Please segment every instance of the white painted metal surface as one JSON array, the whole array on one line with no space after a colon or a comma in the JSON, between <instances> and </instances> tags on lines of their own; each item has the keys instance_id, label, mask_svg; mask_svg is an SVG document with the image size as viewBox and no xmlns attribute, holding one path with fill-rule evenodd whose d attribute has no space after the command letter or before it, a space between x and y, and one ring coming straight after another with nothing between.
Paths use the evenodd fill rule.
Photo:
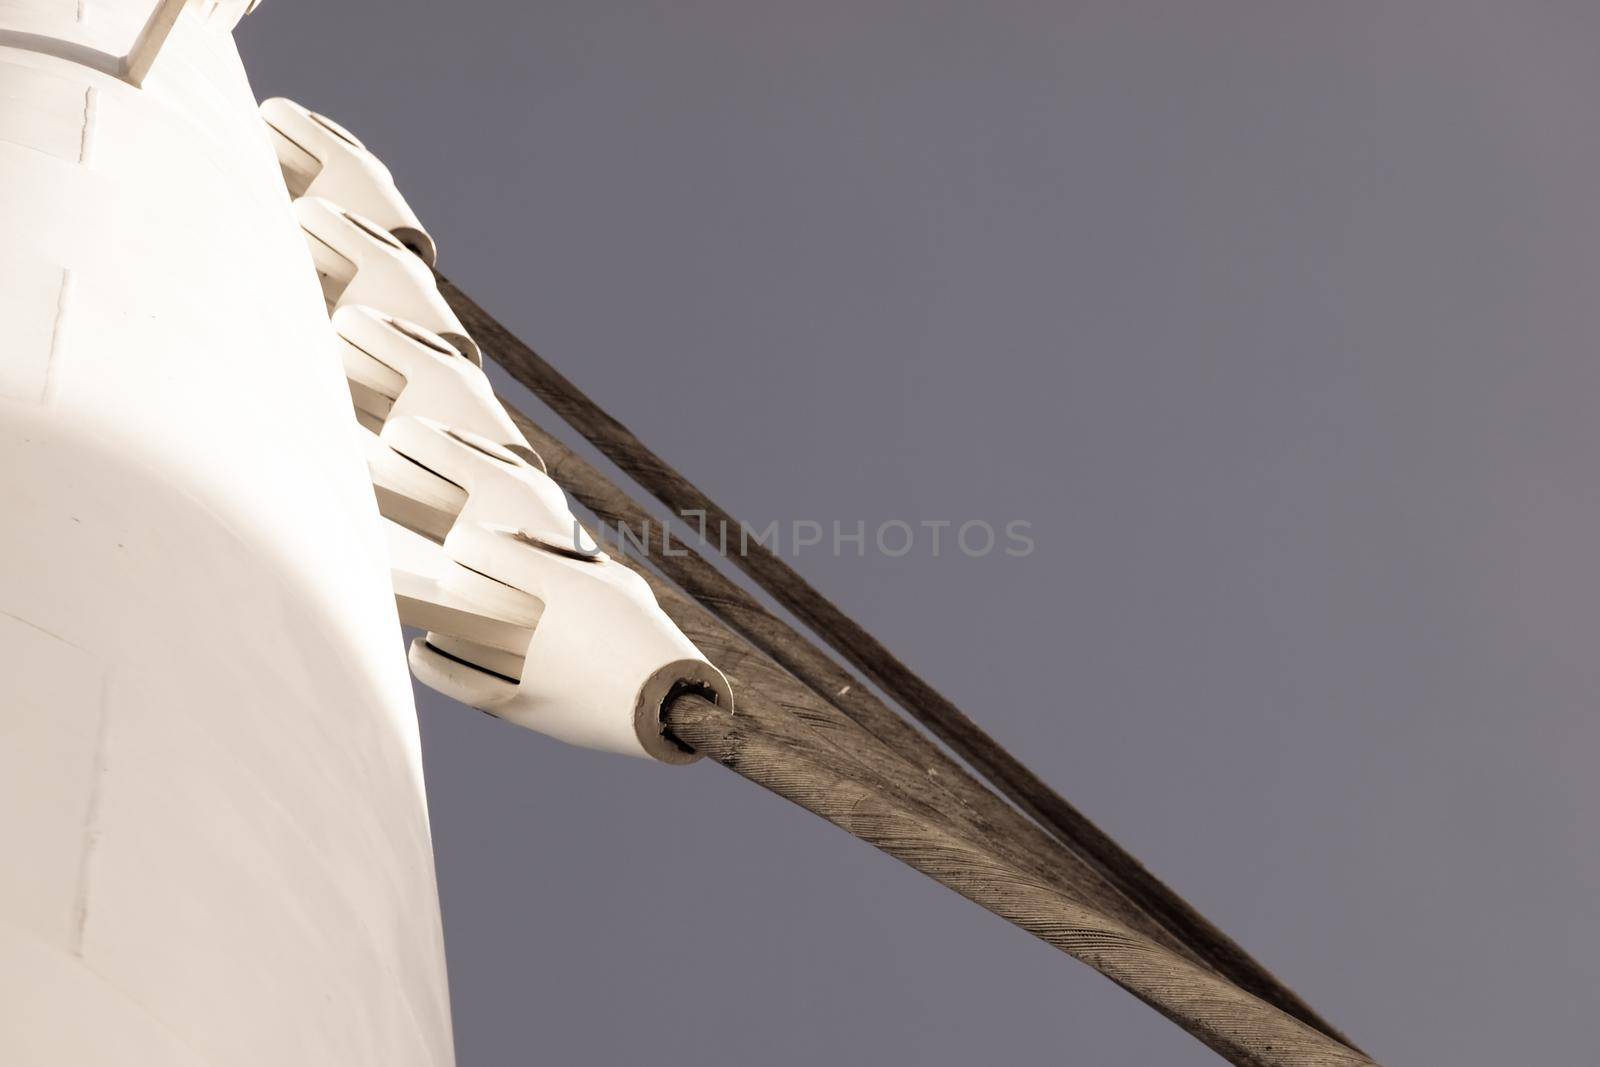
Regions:
<instances>
[{"instance_id":1,"label":"white painted metal surface","mask_svg":"<svg viewBox=\"0 0 1600 1067\"><path fill-rule=\"evenodd\" d=\"M11 0L0 4L0 366L0 942L0 1062L10 1067L77 1065L447 1065L452 1058L445 976L414 710L402 660L381 530L322 293L227 29L247 4L193 2L177 21L140 90L94 63L149 19L151 0Z\"/></svg>"}]
</instances>

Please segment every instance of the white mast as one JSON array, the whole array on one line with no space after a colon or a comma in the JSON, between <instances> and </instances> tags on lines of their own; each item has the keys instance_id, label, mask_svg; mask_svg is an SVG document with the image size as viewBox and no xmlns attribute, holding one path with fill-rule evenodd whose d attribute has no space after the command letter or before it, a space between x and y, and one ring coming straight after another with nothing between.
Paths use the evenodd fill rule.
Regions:
<instances>
[{"instance_id":1,"label":"white mast","mask_svg":"<svg viewBox=\"0 0 1600 1067\"><path fill-rule=\"evenodd\" d=\"M0 4L0 681L0 1051L6 1065L444 1065L453 1061L444 965L417 733L378 518L322 293L229 31L248 3L191 0L162 39L173 6L148 0L21 0Z\"/></svg>"}]
</instances>

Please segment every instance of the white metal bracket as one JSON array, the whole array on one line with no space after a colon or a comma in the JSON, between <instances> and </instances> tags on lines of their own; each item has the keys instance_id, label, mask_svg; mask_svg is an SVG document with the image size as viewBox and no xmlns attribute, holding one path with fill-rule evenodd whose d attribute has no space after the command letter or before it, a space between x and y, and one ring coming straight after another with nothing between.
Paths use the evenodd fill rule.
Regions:
<instances>
[{"instance_id":1,"label":"white metal bracket","mask_svg":"<svg viewBox=\"0 0 1600 1067\"><path fill-rule=\"evenodd\" d=\"M411 415L387 421L379 443L402 460L463 491L464 498L440 546L416 532L402 531L391 537L397 596L403 622L430 630L411 647L410 662L419 680L461 701L572 743L671 762L693 759L663 735L658 711L677 686L689 685L732 707L729 684L660 610L643 579L602 553L568 509L564 494L546 474L486 439ZM408 517L391 506L385 516L405 525Z\"/></svg>"},{"instance_id":2,"label":"white metal bracket","mask_svg":"<svg viewBox=\"0 0 1600 1067\"><path fill-rule=\"evenodd\" d=\"M483 354L440 294L430 267L432 242L408 251L397 234L424 234L385 169L348 131L285 100L263 105L332 320L389 545L396 601L402 623L426 631L409 649L411 669L420 681L471 706L574 744L677 764L696 758L665 735L659 716L665 701L687 686L732 709L729 683L662 612L642 577L605 555L572 513L563 494L503 409L482 370ZM320 191L354 199L359 205L322 197ZM349 209L377 212L376 221Z\"/></svg>"},{"instance_id":3,"label":"white metal bracket","mask_svg":"<svg viewBox=\"0 0 1600 1067\"><path fill-rule=\"evenodd\" d=\"M307 238L330 311L351 304L367 305L397 317L412 321L439 335L481 367L481 350L440 294L430 268L380 225L360 216L331 201L308 195L293 202L295 214Z\"/></svg>"},{"instance_id":4,"label":"white metal bracket","mask_svg":"<svg viewBox=\"0 0 1600 1067\"><path fill-rule=\"evenodd\" d=\"M334 312L332 319L359 420L376 433L389 418L418 415L479 435L542 465L497 400L484 373L444 338L423 327L360 305L345 305Z\"/></svg>"},{"instance_id":5,"label":"white metal bracket","mask_svg":"<svg viewBox=\"0 0 1600 1067\"><path fill-rule=\"evenodd\" d=\"M284 97L267 99L260 108L292 197L313 196L328 199L375 223L393 235L431 267L436 261L436 244L399 191L386 165L343 126Z\"/></svg>"}]
</instances>

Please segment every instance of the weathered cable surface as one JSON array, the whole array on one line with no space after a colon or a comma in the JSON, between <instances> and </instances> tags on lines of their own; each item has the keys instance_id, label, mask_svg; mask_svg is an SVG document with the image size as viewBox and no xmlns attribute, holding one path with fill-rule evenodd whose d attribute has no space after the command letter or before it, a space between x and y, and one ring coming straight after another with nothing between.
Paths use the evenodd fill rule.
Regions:
<instances>
[{"instance_id":1,"label":"weathered cable surface","mask_svg":"<svg viewBox=\"0 0 1600 1067\"><path fill-rule=\"evenodd\" d=\"M726 673L737 695L735 716L695 697L666 710L662 719L677 738L755 782L796 802L1105 974L1232 1062L1267 1067L1305 1067L1371 1063L1366 1057L1243 991L1179 951L1106 915L1096 880L1054 870L962 812L938 803L938 789L878 742L636 559L623 561L646 578L663 610ZM706 734L725 737L738 753L719 750ZM714 708L717 717L694 719L705 708ZM817 801L818 796L833 798L833 806Z\"/></svg>"},{"instance_id":2,"label":"weathered cable surface","mask_svg":"<svg viewBox=\"0 0 1600 1067\"><path fill-rule=\"evenodd\" d=\"M925 803L956 825L1007 850L1019 862L1125 924L1177 950L1194 954L1179 938L1133 904L1095 869L999 798L830 659L696 554L651 552L650 562L683 589L681 593L619 549L615 554L649 581L658 602L683 632L734 681L737 692L753 686L804 721L834 737L847 739L851 750L870 772L896 783L904 795ZM508 403L506 409L545 464L552 478L605 522L638 528L649 516L598 471ZM850 723L873 741L851 737ZM717 619L703 605L714 607Z\"/></svg>"},{"instance_id":3,"label":"weathered cable surface","mask_svg":"<svg viewBox=\"0 0 1600 1067\"><path fill-rule=\"evenodd\" d=\"M1230 1062L1243 1067L1333 1067L1374 1064L1369 1058L1236 987L1213 971L1163 947L1024 874L974 842L962 838L887 798L874 785L840 775L815 753L775 737L743 714L730 714L699 697L684 694L664 709L664 722L680 741L754 782L816 814L1099 971L1161 1012Z\"/></svg>"},{"instance_id":4,"label":"weathered cable surface","mask_svg":"<svg viewBox=\"0 0 1600 1067\"><path fill-rule=\"evenodd\" d=\"M1143 865L815 589L781 559L758 543L741 546L733 561L855 667L896 700L1022 810L1101 874L1105 881L1231 981L1337 1040L1350 1042L1252 956L1151 873ZM743 529L734 519L441 274L439 290L463 322L508 371L636 481L678 515L700 515L714 529ZM778 631L787 627L764 611L711 567L671 561L663 553L658 561L707 604L832 701L918 763L932 767L925 755L914 757L901 728L858 699L850 700L849 675L833 676L801 648L808 642L787 640Z\"/></svg>"},{"instance_id":5,"label":"weathered cable surface","mask_svg":"<svg viewBox=\"0 0 1600 1067\"><path fill-rule=\"evenodd\" d=\"M1172 935L1134 908L1075 855L1052 846L1052 840L1034 828L1034 836L1015 835L991 823L950 793L939 780L927 777L872 734L842 714L706 610L639 561L620 555L618 560L645 578L662 610L730 680L741 716L781 741L827 755L831 765L858 780L873 783L907 807L965 837L977 841L1030 876L1089 907L1127 921L1122 923L1179 952L1189 953Z\"/></svg>"},{"instance_id":6,"label":"weathered cable surface","mask_svg":"<svg viewBox=\"0 0 1600 1067\"><path fill-rule=\"evenodd\" d=\"M1142 931L1107 915L1108 905L1127 907L1088 868L1056 865L1065 855L1053 848L1034 854L1013 837L997 832L915 768L642 563L619 553L619 560L645 577L663 610L725 672L736 690L738 715L705 720L701 725L726 727L745 759L733 759L695 731L693 708L714 706L696 699L673 706L690 708L683 723L669 710L666 721L677 737L749 778L795 801L1104 973L1233 1062L1277 1067L1369 1063L1368 1059L1232 985L1170 944L1170 936L1141 916ZM582 463L555 440L539 433L529 438L556 476ZM833 809L816 798L855 797ZM536 432L537 427L508 405L512 417Z\"/></svg>"}]
</instances>

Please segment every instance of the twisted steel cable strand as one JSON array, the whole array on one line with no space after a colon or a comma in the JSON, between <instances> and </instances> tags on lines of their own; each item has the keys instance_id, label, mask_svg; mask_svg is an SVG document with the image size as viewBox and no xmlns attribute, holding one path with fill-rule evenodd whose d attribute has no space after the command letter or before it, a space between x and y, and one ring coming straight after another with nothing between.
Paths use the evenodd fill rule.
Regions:
<instances>
[{"instance_id":1,"label":"twisted steel cable strand","mask_svg":"<svg viewBox=\"0 0 1600 1067\"><path fill-rule=\"evenodd\" d=\"M899 704L1039 825L1098 873L1104 881L1226 978L1336 1040L1351 1043L1293 991L979 727L972 720L827 599L779 557L758 542L733 556L735 563L763 589ZM785 624L773 617L695 551L681 556L658 553L652 559L700 600L818 692L930 774L944 774L956 791L998 825L1012 825L1010 818L963 784L966 774L921 740L925 739ZM439 290L465 325L513 376L677 516L700 515L716 529L744 528L446 277L437 274ZM595 499L597 514L625 511L626 495L586 478L575 478L574 495L584 503L585 490Z\"/></svg>"},{"instance_id":2,"label":"twisted steel cable strand","mask_svg":"<svg viewBox=\"0 0 1600 1067\"><path fill-rule=\"evenodd\" d=\"M1099 872L1000 799L863 686L699 557L652 551L648 561L684 590L665 584L651 569L634 565L624 544L616 555L646 579L666 613L726 673L746 686L755 686L814 727L832 736L849 737L859 757L879 774L897 779L907 795L916 795L951 821L1007 850L1057 886L1080 894L1103 912L1177 950L1193 952L1102 877ZM511 405L504 407L544 462L551 477L605 522L637 528L650 521L646 513L603 475ZM871 745L851 735L850 723L870 737Z\"/></svg>"},{"instance_id":3,"label":"twisted steel cable strand","mask_svg":"<svg viewBox=\"0 0 1600 1067\"><path fill-rule=\"evenodd\" d=\"M1367 1058L1240 989L1195 960L1135 909L1138 926L1119 921L1112 908L1127 905L1085 867L1062 866L1058 850L1033 852L1018 838L999 832L922 773L641 562L618 553L617 560L646 579L663 610L727 674L738 695L738 715L695 719L695 702L676 701L664 719L676 737L746 777L798 803L1100 971L1230 1060L1242 1064L1290 1065L1371 1063ZM513 416L557 475L578 459L508 404ZM870 810L851 800L846 821L820 797L842 797L852 789L878 806L876 823L862 814ZM713 727L723 730L722 741L707 738Z\"/></svg>"},{"instance_id":4,"label":"twisted steel cable strand","mask_svg":"<svg viewBox=\"0 0 1600 1067\"><path fill-rule=\"evenodd\" d=\"M1134 932L1031 877L982 848L887 797L881 788L840 773L815 746L803 749L774 737L744 714L731 714L695 694L682 694L663 710L664 723L680 742L813 813L1096 969L1173 1021L1237 1067L1374 1067L1371 1059L1247 993L1212 971Z\"/></svg>"}]
</instances>

